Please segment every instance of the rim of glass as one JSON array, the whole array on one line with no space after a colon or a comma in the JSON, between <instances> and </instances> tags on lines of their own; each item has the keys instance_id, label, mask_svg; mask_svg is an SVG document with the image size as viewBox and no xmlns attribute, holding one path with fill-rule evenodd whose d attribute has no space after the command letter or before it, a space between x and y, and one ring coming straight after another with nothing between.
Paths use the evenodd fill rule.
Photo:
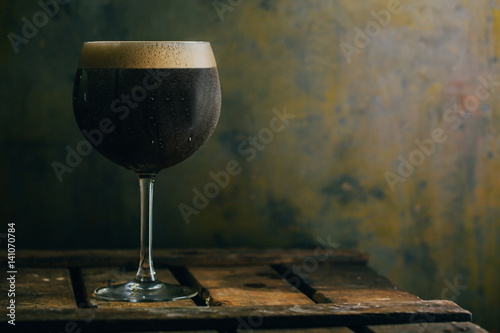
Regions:
<instances>
[{"instance_id":1,"label":"rim of glass","mask_svg":"<svg viewBox=\"0 0 500 333\"><path fill-rule=\"evenodd\" d=\"M140 44L138 43L149 44L201 44L208 44L211 42L205 41L87 41L83 43L86 44L130 44L135 43Z\"/></svg>"}]
</instances>

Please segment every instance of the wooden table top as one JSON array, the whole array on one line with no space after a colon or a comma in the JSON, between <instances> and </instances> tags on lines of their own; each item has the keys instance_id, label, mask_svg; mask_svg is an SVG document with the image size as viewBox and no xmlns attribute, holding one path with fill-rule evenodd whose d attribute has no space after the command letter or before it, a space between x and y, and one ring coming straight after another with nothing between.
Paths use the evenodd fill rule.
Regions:
<instances>
[{"instance_id":1,"label":"wooden table top","mask_svg":"<svg viewBox=\"0 0 500 333\"><path fill-rule=\"evenodd\" d=\"M471 322L471 313L446 300L423 300L395 286L368 266L368 255L356 251L318 247L314 249L177 249L154 250L154 262L159 279L165 282L178 283L195 287L199 293L194 299L169 302L147 303L109 302L95 299L91 294L96 287L133 280L138 262L138 251L126 250L20 251L16 252L16 326L9 324L6 314L0 318L1 331L38 332L155 332L164 331L239 332L253 331L258 332L449 332L487 332ZM2 295L0 306L5 310L10 299ZM9 290L9 281L3 279L0 283L2 290ZM0 259L4 267L8 260Z\"/></svg>"}]
</instances>

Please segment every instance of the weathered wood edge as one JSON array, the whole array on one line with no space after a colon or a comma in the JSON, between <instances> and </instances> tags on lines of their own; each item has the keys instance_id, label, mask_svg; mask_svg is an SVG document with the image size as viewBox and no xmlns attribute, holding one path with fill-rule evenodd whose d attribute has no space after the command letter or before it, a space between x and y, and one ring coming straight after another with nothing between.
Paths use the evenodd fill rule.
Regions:
<instances>
[{"instance_id":1,"label":"weathered wood edge","mask_svg":"<svg viewBox=\"0 0 500 333\"><path fill-rule=\"evenodd\" d=\"M423 333L430 332L447 332L451 333L456 332L483 333L487 333L489 332L470 322L425 322L423 323L402 324L396 325L371 325L364 328L363 333L389 333L412 332L419 332Z\"/></svg>"},{"instance_id":2,"label":"weathered wood edge","mask_svg":"<svg viewBox=\"0 0 500 333\"><path fill-rule=\"evenodd\" d=\"M203 266L211 265L222 266L301 263L306 258L321 257L321 263L347 263L366 264L368 260L368 254L359 251L346 249L335 249L319 246L315 249L257 249L241 248L213 249L158 249L154 251L154 261L156 267L175 266L192 266L196 265ZM24 267L78 267L83 268L87 267L118 266L137 264L139 252L138 250L107 250L89 249L87 250L19 250L16 254L17 266ZM7 257L0 257L0 263L6 263Z\"/></svg>"},{"instance_id":3,"label":"weathered wood edge","mask_svg":"<svg viewBox=\"0 0 500 333\"><path fill-rule=\"evenodd\" d=\"M471 313L461 308L453 302L441 300L433 301L407 302L380 305L367 303L363 304L331 304L243 307L219 307L128 309L59 309L35 311L19 311L16 315L16 327L8 327L21 332L36 327L38 331L51 330L64 331L67 325L73 325L87 332L136 331L153 331L167 328L171 330L178 329L234 329L239 327L248 328L287 328L316 327L389 324L397 324L428 321L432 322L471 321ZM0 327L8 325L5 318L0 319Z\"/></svg>"}]
</instances>

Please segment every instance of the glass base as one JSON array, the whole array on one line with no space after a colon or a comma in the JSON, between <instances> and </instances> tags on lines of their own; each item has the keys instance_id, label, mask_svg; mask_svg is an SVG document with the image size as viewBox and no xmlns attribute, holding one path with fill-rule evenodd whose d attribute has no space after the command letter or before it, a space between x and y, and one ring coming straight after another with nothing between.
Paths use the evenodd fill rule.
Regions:
<instances>
[{"instance_id":1,"label":"glass base","mask_svg":"<svg viewBox=\"0 0 500 333\"><path fill-rule=\"evenodd\" d=\"M179 300L191 298L197 295L197 291L190 287L164 283L160 281L150 282L143 282L131 281L131 282L99 288L94 291L95 298L111 301L142 302L155 302Z\"/></svg>"}]
</instances>

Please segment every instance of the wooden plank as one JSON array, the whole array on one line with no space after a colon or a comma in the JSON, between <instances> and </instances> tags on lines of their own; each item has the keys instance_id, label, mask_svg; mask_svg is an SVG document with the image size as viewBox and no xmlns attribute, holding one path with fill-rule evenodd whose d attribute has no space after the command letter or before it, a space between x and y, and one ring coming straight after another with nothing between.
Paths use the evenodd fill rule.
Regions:
<instances>
[{"instance_id":1,"label":"wooden plank","mask_svg":"<svg viewBox=\"0 0 500 333\"><path fill-rule=\"evenodd\" d=\"M442 323L420 323L396 325L388 325L370 326L366 327L366 333L398 333L402 332L409 333L457 333L465 332L474 333L487 333L487 331L476 325L470 322L446 322Z\"/></svg>"},{"instance_id":2,"label":"wooden plank","mask_svg":"<svg viewBox=\"0 0 500 333\"><path fill-rule=\"evenodd\" d=\"M64 309L72 309L76 308L76 303L73 292L69 271L65 269L24 268L19 268L15 277L15 296L11 299L15 299L16 311L23 310L31 310L57 308ZM10 284L5 276L0 281L0 291L5 292L0 299L0 305L4 310L10 301L7 296L7 292L10 288Z\"/></svg>"},{"instance_id":3,"label":"wooden plank","mask_svg":"<svg viewBox=\"0 0 500 333\"><path fill-rule=\"evenodd\" d=\"M261 249L229 248L227 249L155 249L154 254L155 267L180 266L233 266L240 265L244 266L253 265L300 263L306 258L316 256L322 258L321 263L341 263L345 262L367 264L368 256L364 253L352 250L342 249ZM138 250L66 250L62 251L52 250L39 251L35 250L19 250L16 254L18 266L31 267L78 267L82 268L91 267L119 267L127 265L138 265ZM0 256L0 263L4 265L8 259Z\"/></svg>"},{"instance_id":4,"label":"wooden plank","mask_svg":"<svg viewBox=\"0 0 500 333\"><path fill-rule=\"evenodd\" d=\"M236 267L187 267L188 271L196 282L199 287L199 292L203 299L208 300L210 305L221 306L247 306L270 305L315 304L312 300L293 287L269 266L241 266Z\"/></svg>"},{"instance_id":5,"label":"wooden plank","mask_svg":"<svg viewBox=\"0 0 500 333\"><path fill-rule=\"evenodd\" d=\"M66 310L62 309L46 309L35 311L17 311L16 329L21 332L50 330L59 332L65 330L64 326L69 322L73 323L84 331L96 331L100 332L117 331L160 331L166 327L170 330L206 330L213 329L220 330L237 328L258 321L258 329L281 328L321 327L364 325L394 324L409 323L417 312L422 316L433 317L436 322L457 321L471 321L471 314L451 301L398 302L382 304L368 303L363 305L341 304L329 304L270 306L231 307L139 308L135 309L123 308L106 308ZM7 317L3 316L0 319L0 330L7 327Z\"/></svg>"},{"instance_id":6,"label":"wooden plank","mask_svg":"<svg viewBox=\"0 0 500 333\"><path fill-rule=\"evenodd\" d=\"M290 280L292 285L296 285L299 283L297 278L301 277L305 286L297 285L301 290L307 294L318 303L337 303L335 304L347 303L354 304L370 302L384 303L412 301L421 301L419 297L410 294L393 285L388 279L380 275L375 271L369 267L361 265L345 264L340 264L336 265L326 265L318 266L309 273L305 269L295 266L283 266L278 270L282 276L289 278L295 277L294 281Z\"/></svg>"},{"instance_id":7,"label":"wooden plank","mask_svg":"<svg viewBox=\"0 0 500 333\"><path fill-rule=\"evenodd\" d=\"M110 302L103 300L99 300L92 296L93 292L96 288L106 286L110 284L117 284L131 281L135 276L136 271L125 271L116 267L107 269L103 268L87 268L82 270L82 275L87 295L87 301L92 307L105 308L159 308L182 307L196 307L195 303L190 299L167 302L154 302L142 303L120 302ZM157 270L157 275L160 280L167 283L179 284L170 271L165 269Z\"/></svg>"},{"instance_id":8,"label":"wooden plank","mask_svg":"<svg viewBox=\"0 0 500 333\"><path fill-rule=\"evenodd\" d=\"M457 332L479 333L487 333L489 332L485 330L479 326L474 324L470 322L451 322L452 325L457 329L458 329ZM424 325L426 324L421 324Z\"/></svg>"},{"instance_id":9,"label":"wooden plank","mask_svg":"<svg viewBox=\"0 0 500 333\"><path fill-rule=\"evenodd\" d=\"M398 333L402 332L409 333L424 333L427 331L424 327L417 323L418 324L412 324L390 325L385 325L369 326L365 328L364 333ZM434 332L431 327L429 332ZM450 324L444 323L448 326Z\"/></svg>"}]
</instances>

